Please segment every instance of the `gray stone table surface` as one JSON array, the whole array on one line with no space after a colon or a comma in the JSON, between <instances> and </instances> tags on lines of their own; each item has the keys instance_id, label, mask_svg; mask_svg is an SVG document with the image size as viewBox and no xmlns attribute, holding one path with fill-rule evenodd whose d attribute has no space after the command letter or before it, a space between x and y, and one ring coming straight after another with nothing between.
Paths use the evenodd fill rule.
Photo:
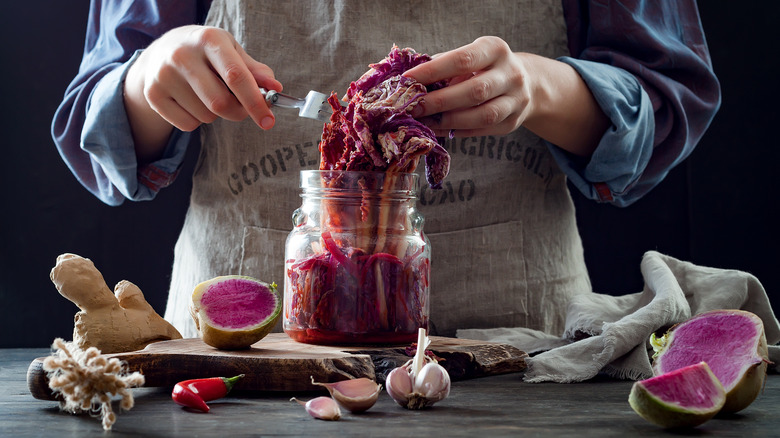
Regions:
<instances>
[{"instance_id":1,"label":"gray stone table surface","mask_svg":"<svg viewBox=\"0 0 780 438\"><path fill-rule=\"evenodd\" d=\"M520 374L511 374L454 382L449 397L428 410L410 411L397 406L384 390L376 405L364 414L356 415L345 412L341 420L333 422L312 419L291 397L307 400L324 393L231 393L226 398L210 402L211 411L206 414L189 411L172 402L169 388L134 388L135 408L119 413L111 432L103 432L99 419L85 415L71 415L59 411L57 402L34 399L27 388L26 371L33 359L47 355L48 349L0 349L0 376L3 386L0 392L0 437L178 436L231 438L245 436L384 436L445 437L543 436L616 437L691 435L698 436L780 436L780 375L769 375L764 390L753 404L741 412L726 418L716 418L694 429L683 431L664 430L644 420L633 411L627 401L632 382L599 377L587 382L571 384L529 384L522 381Z\"/></svg>"}]
</instances>

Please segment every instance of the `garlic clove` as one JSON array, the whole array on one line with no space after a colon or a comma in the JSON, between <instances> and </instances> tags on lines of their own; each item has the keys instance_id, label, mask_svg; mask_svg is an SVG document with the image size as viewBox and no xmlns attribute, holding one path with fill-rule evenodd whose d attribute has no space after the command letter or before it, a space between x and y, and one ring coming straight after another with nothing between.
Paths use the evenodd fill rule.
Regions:
<instances>
[{"instance_id":1,"label":"garlic clove","mask_svg":"<svg viewBox=\"0 0 780 438\"><path fill-rule=\"evenodd\" d=\"M341 413L338 404L330 397L321 396L305 402L298 400L294 397L290 401L295 401L304 406L307 412L316 419L327 420L331 420L331 421L340 419Z\"/></svg>"},{"instance_id":2,"label":"garlic clove","mask_svg":"<svg viewBox=\"0 0 780 438\"><path fill-rule=\"evenodd\" d=\"M321 383L315 382L312 376L312 384L325 387L329 392L334 400L342 407L353 413L358 413L366 411L375 404L381 391L382 387L373 380L366 378L361 378L345 380L331 383Z\"/></svg>"},{"instance_id":3,"label":"garlic clove","mask_svg":"<svg viewBox=\"0 0 780 438\"><path fill-rule=\"evenodd\" d=\"M403 407L407 407L409 395L413 393L413 382L408 370L404 367L397 367L388 374L386 378L386 390L393 400Z\"/></svg>"},{"instance_id":4,"label":"garlic clove","mask_svg":"<svg viewBox=\"0 0 780 438\"><path fill-rule=\"evenodd\" d=\"M448 372L440 365L434 362L428 362L417 375L414 384L414 392L419 393L432 402L440 401L448 396L451 384Z\"/></svg>"}]
</instances>

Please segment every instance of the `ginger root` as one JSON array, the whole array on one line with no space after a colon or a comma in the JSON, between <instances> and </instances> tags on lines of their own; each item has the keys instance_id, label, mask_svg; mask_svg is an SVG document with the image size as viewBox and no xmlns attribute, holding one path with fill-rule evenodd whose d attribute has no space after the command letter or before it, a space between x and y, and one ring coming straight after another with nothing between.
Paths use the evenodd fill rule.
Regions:
<instances>
[{"instance_id":1,"label":"ginger root","mask_svg":"<svg viewBox=\"0 0 780 438\"><path fill-rule=\"evenodd\" d=\"M79 348L85 350L90 347L95 347L105 354L140 350L153 342L182 338L181 334L168 322L158 315L144 297L140 289L134 284L125 280L119 282L112 293L101 274L90 259L67 253L59 256L51 272L50 277L60 294L75 304L81 309L74 317L73 343Z\"/></svg>"},{"instance_id":2,"label":"ginger root","mask_svg":"<svg viewBox=\"0 0 780 438\"><path fill-rule=\"evenodd\" d=\"M43 367L49 378L49 386L54 393L63 396L60 405L62 410L75 414L86 412L101 417L104 430L110 430L117 418L111 407L111 395L121 395L120 410L130 410L134 405L134 399L128 388L142 386L145 382L144 376L138 372L127 373L122 362L116 358L105 358L98 349L92 347L82 351L73 344L57 338L52 345L57 350L43 361Z\"/></svg>"}]
</instances>

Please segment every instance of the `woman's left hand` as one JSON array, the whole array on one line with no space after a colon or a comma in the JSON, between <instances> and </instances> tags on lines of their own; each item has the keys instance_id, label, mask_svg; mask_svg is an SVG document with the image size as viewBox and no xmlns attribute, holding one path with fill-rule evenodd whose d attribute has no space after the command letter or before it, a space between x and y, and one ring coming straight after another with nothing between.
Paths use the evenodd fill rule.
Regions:
<instances>
[{"instance_id":1,"label":"woman's left hand","mask_svg":"<svg viewBox=\"0 0 780 438\"><path fill-rule=\"evenodd\" d=\"M432 60L408 70L403 74L426 85L442 80L449 80L449 86L428 93L421 104L415 108L413 115L432 128L438 137L450 136L464 137L507 134L522 126L542 138L576 155L587 157L593 153L611 123L599 106L587 85L573 67L560 61L529 53L512 51L506 42L499 37L479 37L472 43L451 51L434 56Z\"/></svg>"},{"instance_id":2,"label":"woman's left hand","mask_svg":"<svg viewBox=\"0 0 780 438\"><path fill-rule=\"evenodd\" d=\"M430 61L410 69L403 74L426 85L445 79L451 81L449 86L427 94L423 103L416 108L413 114L433 129L437 136L447 136L453 129L455 135L461 137L497 134L502 135L514 131L523 124L533 107L532 91L533 82L521 55L513 52L506 42L497 37L479 37L472 43L451 51L437 55Z\"/></svg>"}]
</instances>

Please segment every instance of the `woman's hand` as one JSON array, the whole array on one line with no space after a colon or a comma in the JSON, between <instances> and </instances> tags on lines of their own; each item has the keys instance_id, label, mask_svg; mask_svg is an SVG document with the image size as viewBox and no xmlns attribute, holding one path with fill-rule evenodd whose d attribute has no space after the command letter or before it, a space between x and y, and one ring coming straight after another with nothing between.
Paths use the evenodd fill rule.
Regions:
<instances>
[{"instance_id":1,"label":"woman's hand","mask_svg":"<svg viewBox=\"0 0 780 438\"><path fill-rule=\"evenodd\" d=\"M415 117L424 118L438 135L445 135L452 129L460 136L475 136L491 134L506 134L518 128L526 118L530 106L529 76L524 65L504 41L496 37L481 37L469 45L435 56L432 60L407 71L404 75L413 78L426 85L444 79L450 80L450 86L427 94L424 103L416 108ZM440 113L436 118L425 117Z\"/></svg>"},{"instance_id":2,"label":"woman's hand","mask_svg":"<svg viewBox=\"0 0 780 438\"><path fill-rule=\"evenodd\" d=\"M590 155L610 123L598 106L588 88L573 68L561 62L531 54L513 52L506 42L497 37L480 37L472 43L451 51L437 55L430 61L410 69L403 74L427 85L446 78L451 82L449 86L427 94L423 103L416 108L414 116L424 121L439 136L455 135L461 137L507 134L523 126L550 142L579 155Z\"/></svg>"},{"instance_id":3,"label":"woman's hand","mask_svg":"<svg viewBox=\"0 0 780 438\"><path fill-rule=\"evenodd\" d=\"M138 58L128 71L124 87L125 105L136 145L136 152L140 162L153 160L161 154L173 127L190 132L203 123L210 123L219 118L235 121L243 120L248 116L262 129L270 129L274 124L274 117L258 87L280 91L282 87L269 67L251 58L228 32L217 28L193 25L173 29L152 43Z\"/></svg>"}]
</instances>

